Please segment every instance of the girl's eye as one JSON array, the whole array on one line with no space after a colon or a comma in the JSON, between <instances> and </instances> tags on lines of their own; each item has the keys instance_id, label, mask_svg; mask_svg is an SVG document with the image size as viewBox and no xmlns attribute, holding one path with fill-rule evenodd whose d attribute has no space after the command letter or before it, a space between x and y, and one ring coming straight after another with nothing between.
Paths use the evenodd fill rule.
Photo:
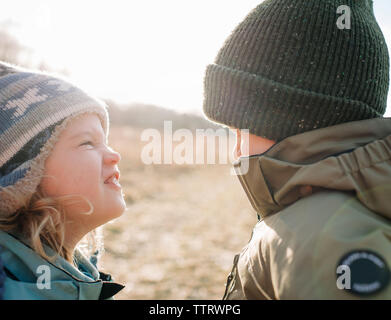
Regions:
<instances>
[{"instance_id":1,"label":"girl's eye","mask_svg":"<svg viewBox=\"0 0 391 320\"><path fill-rule=\"evenodd\" d=\"M80 144L80 146L87 145L93 146L93 142L91 141L85 141L87 142L82 142L84 143Z\"/></svg>"}]
</instances>

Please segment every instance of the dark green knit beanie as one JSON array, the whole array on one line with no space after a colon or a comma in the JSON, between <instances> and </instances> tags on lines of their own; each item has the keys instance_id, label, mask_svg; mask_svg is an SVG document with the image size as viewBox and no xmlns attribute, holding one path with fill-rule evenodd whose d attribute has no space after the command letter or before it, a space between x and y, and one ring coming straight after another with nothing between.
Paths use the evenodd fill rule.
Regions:
<instances>
[{"instance_id":1,"label":"dark green knit beanie","mask_svg":"<svg viewBox=\"0 0 391 320\"><path fill-rule=\"evenodd\" d=\"M204 113L211 120L240 129L249 129L250 133L273 140L279 141L286 137L315 129L346 122L372 118L382 117L385 111L389 82L389 57L386 42L374 16L372 0L266 0L257 7L236 27L219 52L214 64L207 67L204 83ZM337 12L337 8L342 5L350 7L350 29L340 29L336 22L347 10Z\"/></svg>"}]
</instances>

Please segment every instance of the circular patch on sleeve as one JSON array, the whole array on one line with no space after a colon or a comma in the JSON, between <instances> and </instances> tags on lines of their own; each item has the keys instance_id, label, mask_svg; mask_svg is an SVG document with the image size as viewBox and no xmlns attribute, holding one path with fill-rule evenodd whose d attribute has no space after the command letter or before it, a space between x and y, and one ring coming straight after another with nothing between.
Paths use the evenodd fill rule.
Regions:
<instances>
[{"instance_id":1,"label":"circular patch on sleeve","mask_svg":"<svg viewBox=\"0 0 391 320\"><path fill-rule=\"evenodd\" d=\"M361 250L354 250L344 255L340 260L337 266L337 287L359 296L368 296L377 293L389 285L390 279L390 271L386 262L380 255L370 250L363 249Z\"/></svg>"}]
</instances>

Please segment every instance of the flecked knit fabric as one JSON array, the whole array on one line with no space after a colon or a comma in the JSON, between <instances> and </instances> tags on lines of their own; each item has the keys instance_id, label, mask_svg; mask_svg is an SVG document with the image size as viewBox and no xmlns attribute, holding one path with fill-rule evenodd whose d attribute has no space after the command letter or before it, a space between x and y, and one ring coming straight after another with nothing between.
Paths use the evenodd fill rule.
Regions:
<instances>
[{"instance_id":1,"label":"flecked knit fabric","mask_svg":"<svg viewBox=\"0 0 391 320\"><path fill-rule=\"evenodd\" d=\"M240 129L249 129L250 133L273 140L278 141L290 136L311 130L351 121L382 117L385 111L389 84L389 55L385 40L375 18L372 0L266 0L249 13L245 19L236 27L219 52L214 64L207 66L204 83L204 113L210 120ZM342 5L350 7L351 19L350 29L339 29L336 22L342 13L337 13L337 8Z\"/></svg>"},{"instance_id":2,"label":"flecked knit fabric","mask_svg":"<svg viewBox=\"0 0 391 320\"><path fill-rule=\"evenodd\" d=\"M8 64L0 61L0 211L0 216L6 216L14 212L25 204L36 190L41 180L44 170L44 164L62 131L71 120L86 113L96 113L101 120L102 125L107 137L108 131L108 119L107 106L101 101L92 97L74 85L57 76L42 72L29 70Z\"/></svg>"}]
</instances>

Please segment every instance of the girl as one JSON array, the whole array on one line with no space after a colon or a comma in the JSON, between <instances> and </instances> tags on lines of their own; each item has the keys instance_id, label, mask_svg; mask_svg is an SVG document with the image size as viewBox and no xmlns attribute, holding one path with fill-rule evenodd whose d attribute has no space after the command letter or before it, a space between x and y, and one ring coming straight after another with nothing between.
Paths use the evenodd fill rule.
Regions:
<instances>
[{"instance_id":1,"label":"girl","mask_svg":"<svg viewBox=\"0 0 391 320\"><path fill-rule=\"evenodd\" d=\"M108 127L108 117L106 105L62 79L43 72L34 72L0 62L0 255L5 276L3 288L3 299L108 299L124 287L111 281L111 277L97 270L96 263L99 247L97 228L122 214L126 208L119 180L118 164L121 156L107 145ZM86 240L90 238L90 247L81 247Z\"/></svg>"}]
</instances>

